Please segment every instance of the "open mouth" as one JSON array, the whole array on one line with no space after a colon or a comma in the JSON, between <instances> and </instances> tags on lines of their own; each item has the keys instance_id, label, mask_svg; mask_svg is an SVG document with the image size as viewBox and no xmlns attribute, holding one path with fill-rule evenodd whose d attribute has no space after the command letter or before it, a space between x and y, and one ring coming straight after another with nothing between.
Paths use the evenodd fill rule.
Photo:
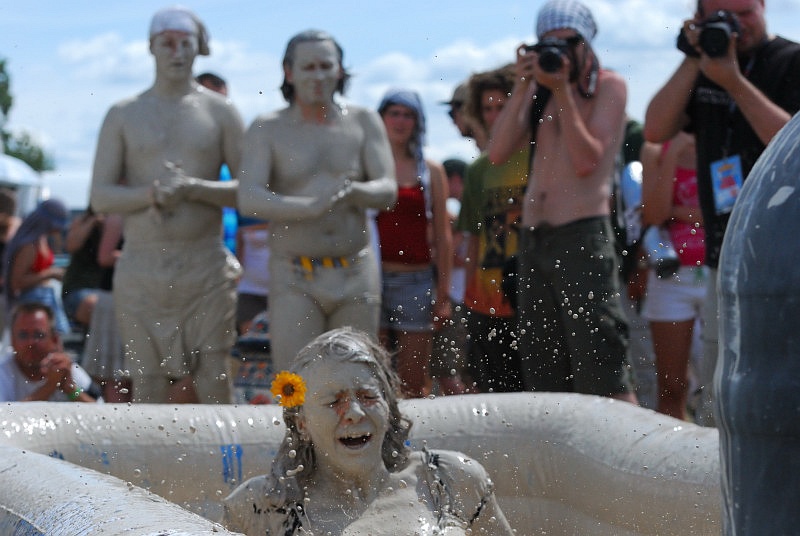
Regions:
<instances>
[{"instance_id":1,"label":"open mouth","mask_svg":"<svg viewBox=\"0 0 800 536\"><path fill-rule=\"evenodd\" d=\"M367 444L371 440L372 436L371 434L367 434L363 435L348 437L343 437L339 438L339 442L346 447L352 449L356 449L361 447Z\"/></svg>"}]
</instances>

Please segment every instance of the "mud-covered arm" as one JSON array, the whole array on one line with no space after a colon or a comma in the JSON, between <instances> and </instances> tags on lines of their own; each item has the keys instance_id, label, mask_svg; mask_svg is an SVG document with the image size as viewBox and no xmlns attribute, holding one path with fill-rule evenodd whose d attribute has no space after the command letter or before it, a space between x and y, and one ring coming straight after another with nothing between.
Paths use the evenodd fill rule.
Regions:
<instances>
[{"instance_id":1,"label":"mud-covered arm","mask_svg":"<svg viewBox=\"0 0 800 536\"><path fill-rule=\"evenodd\" d=\"M124 184L124 162L123 113L119 106L115 106L110 109L105 118L100 130L93 169L90 196L90 202L95 211L105 213L112 212L125 214L147 209L153 204L152 188L148 186L131 187Z\"/></svg>"},{"instance_id":2,"label":"mud-covered arm","mask_svg":"<svg viewBox=\"0 0 800 536\"><path fill-rule=\"evenodd\" d=\"M269 186L274 179L273 174L274 150L272 140L275 136L281 136L273 124L268 121L257 119L248 130L244 138L241 167L237 178L239 183L238 196L239 211L245 216L267 220L288 221L297 221L317 218L332 206L340 198L338 194L346 184L345 176L339 180L333 180L320 186L317 196L282 195L275 192Z\"/></svg>"},{"instance_id":3,"label":"mud-covered arm","mask_svg":"<svg viewBox=\"0 0 800 536\"><path fill-rule=\"evenodd\" d=\"M231 104L227 103L217 109L222 127L222 139L223 161L228 167L232 177L236 177L242 158L242 148L244 133L244 126L240 115ZM235 180L225 181L201 179L190 179L190 185L187 195L188 199L220 207L236 207L239 183Z\"/></svg>"},{"instance_id":4,"label":"mud-covered arm","mask_svg":"<svg viewBox=\"0 0 800 536\"><path fill-rule=\"evenodd\" d=\"M365 180L351 182L351 191L346 194L347 202L363 208L371 208L381 210L388 210L392 208L397 198L397 187L394 163L387 135L383 123L377 114L368 110L359 110L359 121L364 131L365 140L362 150L362 159L365 172Z\"/></svg>"}]
</instances>

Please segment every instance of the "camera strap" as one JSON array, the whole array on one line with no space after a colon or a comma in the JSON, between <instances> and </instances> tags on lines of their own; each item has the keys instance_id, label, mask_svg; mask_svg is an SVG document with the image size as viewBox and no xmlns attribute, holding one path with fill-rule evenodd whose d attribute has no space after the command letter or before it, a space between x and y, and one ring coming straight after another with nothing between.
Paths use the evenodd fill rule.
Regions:
<instances>
[{"instance_id":1,"label":"camera strap","mask_svg":"<svg viewBox=\"0 0 800 536\"><path fill-rule=\"evenodd\" d=\"M729 156L730 147L732 142L733 128L733 116L737 106L735 99L731 96L729 96L730 100L728 110L727 130L724 143L722 147L723 157ZM758 56L761 48L759 48L753 52L747 62L746 66L742 72L745 78L748 80Z\"/></svg>"},{"instance_id":2,"label":"camera strap","mask_svg":"<svg viewBox=\"0 0 800 536\"><path fill-rule=\"evenodd\" d=\"M577 88L583 98L591 98L595 95L599 72L599 62L596 55L591 48L587 45L584 51L583 57L579 61L576 52L574 48L570 49L570 60L573 61L575 72L573 81L577 83ZM590 63L590 68L585 78L582 75L588 55ZM586 82L586 87L583 86L584 79Z\"/></svg>"},{"instance_id":3,"label":"camera strap","mask_svg":"<svg viewBox=\"0 0 800 536\"><path fill-rule=\"evenodd\" d=\"M536 139L539 125L545 108L552 94L551 90L543 86L539 86L534 97L533 104L531 109L529 126L530 130L530 137L528 167L528 175L529 177L533 167L533 162L536 145Z\"/></svg>"},{"instance_id":4,"label":"camera strap","mask_svg":"<svg viewBox=\"0 0 800 536\"><path fill-rule=\"evenodd\" d=\"M736 100L730 95L730 101L728 105L725 139L721 147L722 153L720 158L710 163L711 184L714 197L715 212L719 215L731 212L744 181L744 176L740 154L731 154L731 147L733 139L734 125L734 114L737 108ZM759 54L760 48L750 56L742 73L748 80Z\"/></svg>"},{"instance_id":5,"label":"camera strap","mask_svg":"<svg viewBox=\"0 0 800 536\"><path fill-rule=\"evenodd\" d=\"M592 98L594 95L596 90L599 73L599 63L596 56L592 53L590 73L587 75L588 81L587 86L584 90L580 81L578 83L578 88L584 98Z\"/></svg>"}]
</instances>

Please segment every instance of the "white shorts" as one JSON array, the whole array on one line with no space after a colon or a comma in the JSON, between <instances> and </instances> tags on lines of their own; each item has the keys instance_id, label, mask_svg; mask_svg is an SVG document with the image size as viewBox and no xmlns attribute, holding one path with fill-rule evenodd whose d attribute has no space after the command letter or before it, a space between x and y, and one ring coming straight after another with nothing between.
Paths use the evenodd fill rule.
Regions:
<instances>
[{"instance_id":1,"label":"white shorts","mask_svg":"<svg viewBox=\"0 0 800 536\"><path fill-rule=\"evenodd\" d=\"M706 267L686 266L681 266L676 274L667 278L658 278L653 270L649 271L646 296L642 310L641 315L645 320L666 322L675 321L684 321L700 317L706 294L706 281L708 274Z\"/></svg>"}]
</instances>

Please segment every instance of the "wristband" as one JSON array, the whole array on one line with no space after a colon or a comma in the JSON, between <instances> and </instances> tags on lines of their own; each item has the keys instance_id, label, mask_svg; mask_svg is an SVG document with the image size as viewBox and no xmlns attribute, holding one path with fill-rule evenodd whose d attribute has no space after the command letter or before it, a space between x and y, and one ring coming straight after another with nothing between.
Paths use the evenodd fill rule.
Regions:
<instances>
[{"instance_id":1,"label":"wristband","mask_svg":"<svg viewBox=\"0 0 800 536\"><path fill-rule=\"evenodd\" d=\"M75 390L72 392L68 394L68 396L69 400L74 402L78 400L80 396L84 391L83 389L77 386L76 386Z\"/></svg>"}]
</instances>

